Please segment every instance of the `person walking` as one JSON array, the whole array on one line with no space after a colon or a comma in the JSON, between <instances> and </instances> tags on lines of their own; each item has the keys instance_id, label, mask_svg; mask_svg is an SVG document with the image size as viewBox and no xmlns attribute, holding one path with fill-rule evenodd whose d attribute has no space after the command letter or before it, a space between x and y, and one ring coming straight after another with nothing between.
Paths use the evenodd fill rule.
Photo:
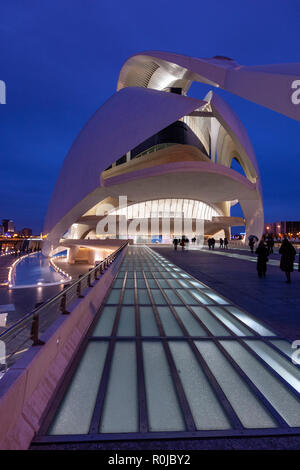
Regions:
<instances>
[{"instance_id":1,"label":"person walking","mask_svg":"<svg viewBox=\"0 0 300 470\"><path fill-rule=\"evenodd\" d=\"M221 237L219 241L220 247L220 249L223 248L223 240Z\"/></svg>"},{"instance_id":2,"label":"person walking","mask_svg":"<svg viewBox=\"0 0 300 470\"><path fill-rule=\"evenodd\" d=\"M183 236L180 243L181 248L182 246L182 252L184 250L185 244L185 239Z\"/></svg>"},{"instance_id":3,"label":"person walking","mask_svg":"<svg viewBox=\"0 0 300 470\"><path fill-rule=\"evenodd\" d=\"M258 247L255 252L257 255L257 268L258 276L262 278L262 277L266 277L267 266L268 258L268 249L263 241L261 241Z\"/></svg>"},{"instance_id":4,"label":"person walking","mask_svg":"<svg viewBox=\"0 0 300 470\"><path fill-rule=\"evenodd\" d=\"M275 251L273 251L274 244L274 240L272 236L270 234L267 239L267 246L269 254L271 254Z\"/></svg>"},{"instance_id":5,"label":"person walking","mask_svg":"<svg viewBox=\"0 0 300 470\"><path fill-rule=\"evenodd\" d=\"M293 272L295 256L296 256L296 251L292 244L291 244L287 238L286 237L283 241L279 250L279 254L281 254L280 269L285 272L286 276L286 283L291 283L290 273Z\"/></svg>"},{"instance_id":6,"label":"person walking","mask_svg":"<svg viewBox=\"0 0 300 470\"><path fill-rule=\"evenodd\" d=\"M173 239L174 250L177 250L178 243L178 239L176 238Z\"/></svg>"},{"instance_id":7,"label":"person walking","mask_svg":"<svg viewBox=\"0 0 300 470\"><path fill-rule=\"evenodd\" d=\"M215 239L213 238L211 238L211 243L213 251L214 250L215 244Z\"/></svg>"},{"instance_id":8,"label":"person walking","mask_svg":"<svg viewBox=\"0 0 300 470\"><path fill-rule=\"evenodd\" d=\"M211 239L212 238L208 238L207 242L209 249L210 251L212 246Z\"/></svg>"},{"instance_id":9,"label":"person walking","mask_svg":"<svg viewBox=\"0 0 300 470\"><path fill-rule=\"evenodd\" d=\"M250 250L253 255L254 252L254 245L255 243L254 238L250 238L249 243Z\"/></svg>"},{"instance_id":10,"label":"person walking","mask_svg":"<svg viewBox=\"0 0 300 470\"><path fill-rule=\"evenodd\" d=\"M226 236L224 239L224 249L228 249L228 240Z\"/></svg>"}]
</instances>

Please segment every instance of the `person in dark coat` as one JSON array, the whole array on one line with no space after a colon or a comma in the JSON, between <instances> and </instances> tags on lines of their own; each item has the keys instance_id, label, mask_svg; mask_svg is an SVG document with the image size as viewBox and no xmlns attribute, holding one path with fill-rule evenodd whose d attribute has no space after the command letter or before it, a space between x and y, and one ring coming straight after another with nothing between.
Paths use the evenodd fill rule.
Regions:
<instances>
[{"instance_id":1,"label":"person in dark coat","mask_svg":"<svg viewBox=\"0 0 300 470\"><path fill-rule=\"evenodd\" d=\"M296 251L292 244L291 244L287 238L286 237L283 241L279 250L280 255L281 253L280 269L285 272L287 280L285 281L290 284L291 280L290 277L290 273L293 272L295 256L296 256Z\"/></svg>"},{"instance_id":2,"label":"person in dark coat","mask_svg":"<svg viewBox=\"0 0 300 470\"><path fill-rule=\"evenodd\" d=\"M269 236L267 239L267 247L270 255L271 254L275 251L273 251L274 244L274 240L272 236Z\"/></svg>"},{"instance_id":3,"label":"person in dark coat","mask_svg":"<svg viewBox=\"0 0 300 470\"><path fill-rule=\"evenodd\" d=\"M213 238L211 238L211 245L213 250L214 250L215 244L215 239Z\"/></svg>"},{"instance_id":4,"label":"person in dark coat","mask_svg":"<svg viewBox=\"0 0 300 470\"><path fill-rule=\"evenodd\" d=\"M177 247L179 242L180 241L176 238L173 239L174 250L177 250Z\"/></svg>"},{"instance_id":5,"label":"person in dark coat","mask_svg":"<svg viewBox=\"0 0 300 470\"><path fill-rule=\"evenodd\" d=\"M266 277L267 266L268 258L268 249L264 243L265 242L261 241L255 253L257 254L257 268L258 276L261 277Z\"/></svg>"},{"instance_id":6,"label":"person in dark coat","mask_svg":"<svg viewBox=\"0 0 300 470\"><path fill-rule=\"evenodd\" d=\"M255 240L252 238L250 238L249 243L249 245L251 253L254 253L254 248Z\"/></svg>"},{"instance_id":7,"label":"person in dark coat","mask_svg":"<svg viewBox=\"0 0 300 470\"><path fill-rule=\"evenodd\" d=\"M228 249L228 240L226 236L224 239L224 249Z\"/></svg>"}]
</instances>

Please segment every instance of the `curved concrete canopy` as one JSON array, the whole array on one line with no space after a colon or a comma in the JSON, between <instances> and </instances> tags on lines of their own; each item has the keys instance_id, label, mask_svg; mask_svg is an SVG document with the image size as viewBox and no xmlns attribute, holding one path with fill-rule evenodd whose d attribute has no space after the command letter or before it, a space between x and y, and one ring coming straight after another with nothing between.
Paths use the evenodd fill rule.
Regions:
<instances>
[{"instance_id":1,"label":"curved concrete canopy","mask_svg":"<svg viewBox=\"0 0 300 470\"><path fill-rule=\"evenodd\" d=\"M300 121L300 105L295 105L292 100L292 95L294 91L293 83L300 79L300 63L279 64L255 66L245 66L237 64L234 60L223 57L207 58L195 58L169 52L153 51L147 51L132 56L123 64L119 77L117 90L130 86L139 86L162 90L171 87L181 87L186 93L193 81L208 83L278 112L296 120Z\"/></svg>"},{"instance_id":2,"label":"curved concrete canopy","mask_svg":"<svg viewBox=\"0 0 300 470\"><path fill-rule=\"evenodd\" d=\"M119 194L126 194L128 198L131 202L141 202L156 199L161 199L168 198L170 194L176 194L176 198L191 199L198 199L206 203L218 203L226 200L245 199L249 200L253 199L257 200L257 189L256 185L235 171L229 168L209 162L194 162L175 162L139 170L106 179L104 185L110 195L118 197Z\"/></svg>"}]
</instances>

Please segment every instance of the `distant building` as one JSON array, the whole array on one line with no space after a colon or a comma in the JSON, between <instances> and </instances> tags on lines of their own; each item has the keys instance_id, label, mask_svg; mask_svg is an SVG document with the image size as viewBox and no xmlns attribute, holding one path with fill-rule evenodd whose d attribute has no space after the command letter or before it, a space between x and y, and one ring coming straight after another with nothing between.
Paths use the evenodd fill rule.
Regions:
<instances>
[{"instance_id":1,"label":"distant building","mask_svg":"<svg viewBox=\"0 0 300 470\"><path fill-rule=\"evenodd\" d=\"M14 233L15 230L14 223L12 220L9 220L8 225L8 230L6 231L13 233Z\"/></svg>"},{"instance_id":2,"label":"distant building","mask_svg":"<svg viewBox=\"0 0 300 470\"><path fill-rule=\"evenodd\" d=\"M266 223L264 227L264 233L267 234L272 234L277 237L281 237L286 236L290 237L299 238L300 234L300 221L279 221L281 222Z\"/></svg>"},{"instance_id":3,"label":"distant building","mask_svg":"<svg viewBox=\"0 0 300 470\"><path fill-rule=\"evenodd\" d=\"M13 233L15 231L14 224L13 220L7 219L2 219L2 221L3 229L4 233Z\"/></svg>"},{"instance_id":4,"label":"distant building","mask_svg":"<svg viewBox=\"0 0 300 470\"><path fill-rule=\"evenodd\" d=\"M30 228L23 228L20 233L21 236L30 237L32 236L32 229Z\"/></svg>"},{"instance_id":5,"label":"distant building","mask_svg":"<svg viewBox=\"0 0 300 470\"><path fill-rule=\"evenodd\" d=\"M8 230L8 225L9 219L2 219L2 224L4 233L6 233Z\"/></svg>"}]
</instances>

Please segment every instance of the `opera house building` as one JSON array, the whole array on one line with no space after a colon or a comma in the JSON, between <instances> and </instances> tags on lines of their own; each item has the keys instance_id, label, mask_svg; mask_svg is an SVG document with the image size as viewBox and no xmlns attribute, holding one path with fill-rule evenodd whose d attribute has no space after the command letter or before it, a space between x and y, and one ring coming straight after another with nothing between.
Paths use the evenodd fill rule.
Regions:
<instances>
[{"instance_id":1,"label":"opera house building","mask_svg":"<svg viewBox=\"0 0 300 470\"><path fill-rule=\"evenodd\" d=\"M234 226L245 226L246 236L254 235L260 239L263 229L263 207L259 172L253 148L243 124L226 102L212 90L201 100L187 96L192 81L198 81L218 87L218 79L210 76L222 73L235 62L223 57L203 60L195 59L196 65L183 56L164 53L146 53L134 56L127 60L120 71L116 92L99 108L82 129L72 146L62 166L48 209L44 231L48 238L44 246L44 254L53 254L64 246L74 252L76 245L95 247L99 240L129 239L134 243L160 242L171 243L173 237L195 237L198 241L208 236L230 237L230 228ZM244 217L231 217L231 207L239 203ZM193 70L201 64L203 76ZM95 261L91 253L90 262Z\"/></svg>"}]
</instances>

